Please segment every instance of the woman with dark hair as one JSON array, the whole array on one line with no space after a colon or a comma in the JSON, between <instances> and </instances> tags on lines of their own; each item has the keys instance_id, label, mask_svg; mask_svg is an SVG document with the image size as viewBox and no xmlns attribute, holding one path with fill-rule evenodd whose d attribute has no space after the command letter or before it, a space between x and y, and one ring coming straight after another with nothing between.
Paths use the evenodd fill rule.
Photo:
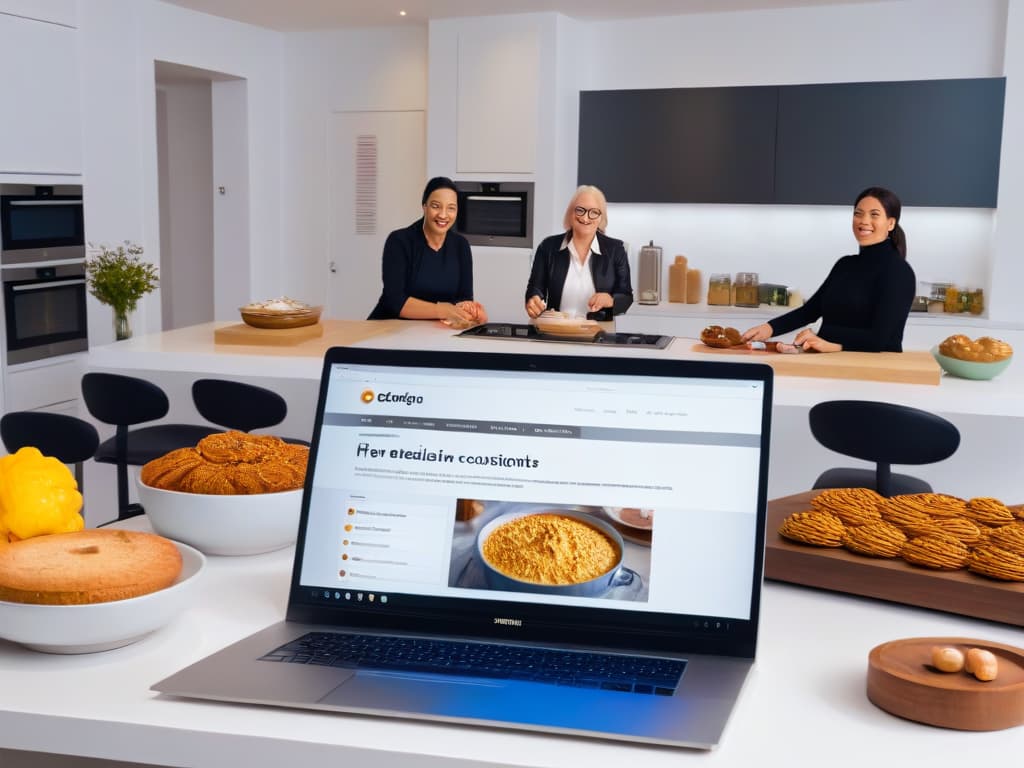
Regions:
<instances>
[{"instance_id":1,"label":"woman with dark hair","mask_svg":"<svg viewBox=\"0 0 1024 768\"><path fill-rule=\"evenodd\" d=\"M626 311L633 301L629 264L622 241L604 235L607 224L607 206L604 194L596 186L584 185L577 188L567 207L563 221L565 232L545 238L536 251L525 295L525 306L528 316L534 319L547 309L563 311L570 315L605 321Z\"/></svg>"},{"instance_id":2,"label":"woman with dark hair","mask_svg":"<svg viewBox=\"0 0 1024 768\"><path fill-rule=\"evenodd\" d=\"M454 226L458 209L457 191L452 180L446 177L434 177L427 182L422 197L423 217L409 226L390 233L385 243L382 261L382 294L368 319L438 319L454 327L463 328L487 322L487 315L482 305L473 300L472 256L468 242L458 233L449 231Z\"/></svg>"},{"instance_id":3,"label":"woman with dark hair","mask_svg":"<svg viewBox=\"0 0 1024 768\"><path fill-rule=\"evenodd\" d=\"M915 293L916 281L914 273L906 259L906 236L899 224L901 204L895 193L880 187L869 187L856 198L853 214L853 233L860 247L858 253L840 257L821 286L804 305L768 322L749 329L742 335L743 341L761 341L822 319L817 333L805 327L795 335L794 344L802 349L822 352L849 351L902 351L903 332Z\"/></svg>"}]
</instances>

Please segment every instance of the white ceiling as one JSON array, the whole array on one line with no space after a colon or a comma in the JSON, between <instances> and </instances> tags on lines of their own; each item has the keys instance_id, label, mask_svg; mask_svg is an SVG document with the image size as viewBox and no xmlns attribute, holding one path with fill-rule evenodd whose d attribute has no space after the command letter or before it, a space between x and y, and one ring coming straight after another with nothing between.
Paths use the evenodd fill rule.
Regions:
<instances>
[{"instance_id":1,"label":"white ceiling","mask_svg":"<svg viewBox=\"0 0 1024 768\"><path fill-rule=\"evenodd\" d=\"M499 0L164 0L179 6L210 14L280 31L299 31L329 28L392 25L406 23L423 24L432 19L534 12L558 12L570 17L585 19L605 19L783 8L892 2L896 0Z\"/></svg>"}]
</instances>

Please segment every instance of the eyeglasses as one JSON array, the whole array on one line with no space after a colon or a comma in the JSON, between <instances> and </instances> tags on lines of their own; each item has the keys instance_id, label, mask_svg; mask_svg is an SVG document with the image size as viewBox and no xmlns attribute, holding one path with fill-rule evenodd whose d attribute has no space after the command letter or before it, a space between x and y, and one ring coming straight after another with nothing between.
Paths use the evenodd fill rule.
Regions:
<instances>
[{"instance_id":1,"label":"eyeglasses","mask_svg":"<svg viewBox=\"0 0 1024 768\"><path fill-rule=\"evenodd\" d=\"M578 206L573 209L574 215L581 218L585 216L592 221L597 219L602 215L602 211L600 209L592 208L588 209L581 206Z\"/></svg>"}]
</instances>

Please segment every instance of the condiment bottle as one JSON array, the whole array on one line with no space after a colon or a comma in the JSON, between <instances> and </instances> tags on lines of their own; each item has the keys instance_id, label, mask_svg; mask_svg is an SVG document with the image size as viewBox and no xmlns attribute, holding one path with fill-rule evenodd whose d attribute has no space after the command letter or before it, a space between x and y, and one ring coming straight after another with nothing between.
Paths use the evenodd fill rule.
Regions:
<instances>
[{"instance_id":1,"label":"condiment bottle","mask_svg":"<svg viewBox=\"0 0 1024 768\"><path fill-rule=\"evenodd\" d=\"M731 278L729 274L721 273L711 274L709 281L707 304L713 306L728 306L731 302L730 294L731 292Z\"/></svg>"},{"instance_id":2,"label":"condiment bottle","mask_svg":"<svg viewBox=\"0 0 1024 768\"><path fill-rule=\"evenodd\" d=\"M669 265L669 292L668 301L676 303L685 303L687 299L687 279L688 275L687 262L687 258L682 255L677 255L673 263Z\"/></svg>"},{"instance_id":3,"label":"condiment bottle","mask_svg":"<svg viewBox=\"0 0 1024 768\"><path fill-rule=\"evenodd\" d=\"M945 312L950 313L958 313L960 310L959 290L953 284L946 286L945 293L945 299L944 304Z\"/></svg>"},{"instance_id":4,"label":"condiment bottle","mask_svg":"<svg viewBox=\"0 0 1024 768\"><path fill-rule=\"evenodd\" d=\"M759 295L758 288L759 282L757 273L749 272L739 272L736 276L735 286L736 290L735 299L735 306L740 307L759 307Z\"/></svg>"},{"instance_id":5,"label":"condiment bottle","mask_svg":"<svg viewBox=\"0 0 1024 768\"><path fill-rule=\"evenodd\" d=\"M699 303L702 289L701 273L699 269L688 269L686 280L686 303L691 304L695 304Z\"/></svg>"},{"instance_id":6,"label":"condiment bottle","mask_svg":"<svg viewBox=\"0 0 1024 768\"><path fill-rule=\"evenodd\" d=\"M980 315L984 310L984 303L983 290L979 288L972 293L969 308L971 314Z\"/></svg>"}]
</instances>

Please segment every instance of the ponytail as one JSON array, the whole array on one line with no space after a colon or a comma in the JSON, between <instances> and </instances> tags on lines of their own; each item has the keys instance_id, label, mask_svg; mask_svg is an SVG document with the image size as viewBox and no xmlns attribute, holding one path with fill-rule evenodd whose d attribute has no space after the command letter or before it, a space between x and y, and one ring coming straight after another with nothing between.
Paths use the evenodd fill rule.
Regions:
<instances>
[{"instance_id":1,"label":"ponytail","mask_svg":"<svg viewBox=\"0 0 1024 768\"><path fill-rule=\"evenodd\" d=\"M889 235L889 238L900 254L902 258L906 259L907 249L907 242L905 232L897 222L895 226Z\"/></svg>"}]
</instances>

